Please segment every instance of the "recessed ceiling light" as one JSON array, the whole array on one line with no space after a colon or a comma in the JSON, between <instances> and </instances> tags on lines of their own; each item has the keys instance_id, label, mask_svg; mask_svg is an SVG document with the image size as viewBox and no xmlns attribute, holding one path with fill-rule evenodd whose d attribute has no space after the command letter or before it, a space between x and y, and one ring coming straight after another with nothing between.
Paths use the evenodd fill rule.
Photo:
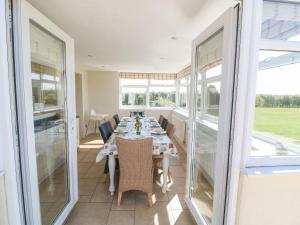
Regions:
<instances>
[{"instance_id":1,"label":"recessed ceiling light","mask_svg":"<svg viewBox=\"0 0 300 225\"><path fill-rule=\"evenodd\" d=\"M172 36L171 39L172 40L176 40L179 39L175 36Z\"/></svg>"}]
</instances>

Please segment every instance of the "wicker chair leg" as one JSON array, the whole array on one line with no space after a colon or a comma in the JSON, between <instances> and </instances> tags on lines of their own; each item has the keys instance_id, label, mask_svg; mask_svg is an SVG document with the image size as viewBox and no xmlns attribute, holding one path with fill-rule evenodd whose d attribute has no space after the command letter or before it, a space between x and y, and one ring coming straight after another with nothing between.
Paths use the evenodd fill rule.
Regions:
<instances>
[{"instance_id":1,"label":"wicker chair leg","mask_svg":"<svg viewBox=\"0 0 300 225\"><path fill-rule=\"evenodd\" d=\"M119 207L121 202L122 196L122 192L119 192L118 195L118 205Z\"/></svg>"},{"instance_id":2,"label":"wicker chair leg","mask_svg":"<svg viewBox=\"0 0 300 225\"><path fill-rule=\"evenodd\" d=\"M172 181L171 177L171 173L169 168L168 171L168 178L170 183Z\"/></svg>"},{"instance_id":3,"label":"wicker chair leg","mask_svg":"<svg viewBox=\"0 0 300 225\"><path fill-rule=\"evenodd\" d=\"M148 203L149 207L152 207L152 193L147 193L148 199Z\"/></svg>"}]
</instances>

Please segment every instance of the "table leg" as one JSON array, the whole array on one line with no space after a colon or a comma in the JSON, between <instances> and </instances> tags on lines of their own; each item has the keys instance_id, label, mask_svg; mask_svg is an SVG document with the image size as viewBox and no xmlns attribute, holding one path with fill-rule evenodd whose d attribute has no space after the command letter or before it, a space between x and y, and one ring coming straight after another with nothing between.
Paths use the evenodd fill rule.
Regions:
<instances>
[{"instance_id":1,"label":"table leg","mask_svg":"<svg viewBox=\"0 0 300 225\"><path fill-rule=\"evenodd\" d=\"M163 157L163 183L162 192L165 193L168 191L169 191L167 183L168 174L169 164L169 156L168 154L164 154Z\"/></svg>"},{"instance_id":2,"label":"table leg","mask_svg":"<svg viewBox=\"0 0 300 225\"><path fill-rule=\"evenodd\" d=\"M116 162L115 157L114 155L109 155L109 170L110 180L109 191L110 191L112 196L114 195L115 189L114 181L115 169Z\"/></svg>"},{"instance_id":3,"label":"table leg","mask_svg":"<svg viewBox=\"0 0 300 225\"><path fill-rule=\"evenodd\" d=\"M88 129L90 124L90 120L89 119L88 124L86 128L85 137L87 136Z\"/></svg>"}]
</instances>

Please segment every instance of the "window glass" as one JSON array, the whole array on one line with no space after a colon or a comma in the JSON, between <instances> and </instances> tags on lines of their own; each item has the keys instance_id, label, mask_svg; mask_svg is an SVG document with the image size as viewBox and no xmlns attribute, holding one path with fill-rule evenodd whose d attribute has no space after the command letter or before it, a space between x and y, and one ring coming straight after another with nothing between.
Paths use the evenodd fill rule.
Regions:
<instances>
[{"instance_id":1,"label":"window glass","mask_svg":"<svg viewBox=\"0 0 300 225\"><path fill-rule=\"evenodd\" d=\"M217 82L215 82L207 83L207 113L212 115L217 116L219 115L219 108L220 96L221 82L219 81Z\"/></svg>"},{"instance_id":2,"label":"window glass","mask_svg":"<svg viewBox=\"0 0 300 225\"><path fill-rule=\"evenodd\" d=\"M202 96L201 91L201 84L198 83L197 90L197 111L200 112L202 107L201 105L202 99L200 98L202 98L201 94Z\"/></svg>"},{"instance_id":3,"label":"window glass","mask_svg":"<svg viewBox=\"0 0 300 225\"><path fill-rule=\"evenodd\" d=\"M148 85L148 80L146 79L121 79L121 85Z\"/></svg>"},{"instance_id":4,"label":"window glass","mask_svg":"<svg viewBox=\"0 0 300 225\"><path fill-rule=\"evenodd\" d=\"M163 87L150 87L150 106L153 107L173 107L175 106L175 102L176 94L175 87L169 87L167 88Z\"/></svg>"},{"instance_id":5,"label":"window glass","mask_svg":"<svg viewBox=\"0 0 300 225\"><path fill-rule=\"evenodd\" d=\"M45 106L54 106L58 104L57 97L57 91L56 84L52 83L48 83L44 82L43 84L42 82L42 90L43 102Z\"/></svg>"},{"instance_id":6,"label":"window glass","mask_svg":"<svg viewBox=\"0 0 300 225\"><path fill-rule=\"evenodd\" d=\"M300 52L276 51L269 51L261 50L260 55L259 70L257 80L254 127L254 135L252 141L252 148L251 155L255 156L300 155L300 73Z\"/></svg>"},{"instance_id":7,"label":"window glass","mask_svg":"<svg viewBox=\"0 0 300 225\"><path fill-rule=\"evenodd\" d=\"M261 31L261 37L264 39L282 40L293 41L300 41L300 28L299 30L300 24L300 4L298 3L271 1L264 1L263 8L263 17Z\"/></svg>"},{"instance_id":8,"label":"window glass","mask_svg":"<svg viewBox=\"0 0 300 225\"><path fill-rule=\"evenodd\" d=\"M146 93L147 89L145 88L122 88L122 105L129 106L145 106L146 104Z\"/></svg>"},{"instance_id":9,"label":"window glass","mask_svg":"<svg viewBox=\"0 0 300 225\"><path fill-rule=\"evenodd\" d=\"M175 80L150 80L150 84L157 85L175 85Z\"/></svg>"},{"instance_id":10,"label":"window glass","mask_svg":"<svg viewBox=\"0 0 300 225\"><path fill-rule=\"evenodd\" d=\"M205 72L206 78L210 78L216 76L220 76L222 73L222 66L221 64L216 66L215 66L209 69Z\"/></svg>"},{"instance_id":11,"label":"window glass","mask_svg":"<svg viewBox=\"0 0 300 225\"><path fill-rule=\"evenodd\" d=\"M185 78L181 78L180 81L180 85L186 85L187 83L187 79L184 77Z\"/></svg>"},{"instance_id":12,"label":"window glass","mask_svg":"<svg viewBox=\"0 0 300 225\"><path fill-rule=\"evenodd\" d=\"M185 86L180 86L179 89L179 107L182 108L186 108L187 106L187 87Z\"/></svg>"}]
</instances>

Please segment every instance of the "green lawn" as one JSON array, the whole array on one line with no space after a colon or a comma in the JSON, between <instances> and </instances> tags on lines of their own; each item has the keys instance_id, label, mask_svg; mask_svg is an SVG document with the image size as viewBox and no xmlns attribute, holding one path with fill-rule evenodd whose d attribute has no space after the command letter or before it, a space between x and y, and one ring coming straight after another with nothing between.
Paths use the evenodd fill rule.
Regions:
<instances>
[{"instance_id":1,"label":"green lawn","mask_svg":"<svg viewBox=\"0 0 300 225\"><path fill-rule=\"evenodd\" d=\"M257 107L255 113L255 121L254 126L257 131L274 133L274 134L286 137L292 139L298 143L300 143L300 108L265 108Z\"/></svg>"}]
</instances>

